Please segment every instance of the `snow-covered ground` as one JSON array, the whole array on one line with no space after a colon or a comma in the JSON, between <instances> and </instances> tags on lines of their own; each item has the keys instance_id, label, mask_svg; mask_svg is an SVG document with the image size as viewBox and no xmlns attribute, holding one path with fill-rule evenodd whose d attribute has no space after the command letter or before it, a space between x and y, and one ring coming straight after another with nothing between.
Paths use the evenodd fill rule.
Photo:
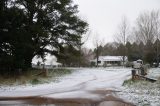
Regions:
<instances>
[{"instance_id":1,"label":"snow-covered ground","mask_svg":"<svg viewBox=\"0 0 160 106\"><path fill-rule=\"evenodd\" d=\"M71 98L77 99L75 98L82 99L87 99L95 101L99 101L106 97L110 95L112 95L116 97L122 98L126 101L132 102L138 106L160 106L160 81L155 82L157 83L152 83L144 81L140 81L129 85L122 86L123 82L127 79L131 78L131 69L129 68L117 67L110 67L106 68L75 68L73 73L69 75L67 75L63 77L57 82L52 82L44 84L34 85L35 86L30 85L10 86L1 86L0 89L0 98L9 97L18 97L37 96L46 98L61 99L73 99ZM151 68L149 72L149 77L156 78L156 79L160 77L160 68ZM115 93L110 93L107 91L119 91Z\"/></svg>"},{"instance_id":2,"label":"snow-covered ground","mask_svg":"<svg viewBox=\"0 0 160 106\"><path fill-rule=\"evenodd\" d=\"M130 68L126 68L120 67L122 68L87 68L75 69L76 71L69 75L67 75L61 78L59 82L55 83L55 82L48 83L46 84L42 84L34 86L29 85L19 86L1 87L0 90L0 98L7 97L19 97L24 96L22 97L29 96L38 96L52 98L82 98L86 99L85 98L93 100L97 100L103 98L102 95L101 95L97 93L93 93L92 91L105 90L120 90L124 81L130 77L131 73L131 69Z\"/></svg>"},{"instance_id":3,"label":"snow-covered ground","mask_svg":"<svg viewBox=\"0 0 160 106\"><path fill-rule=\"evenodd\" d=\"M118 95L122 98L123 98L128 101L133 102L138 106L160 106L160 80L156 81L158 82L153 83L145 81L141 81L130 84L125 85L125 86L122 91L123 92L119 92ZM150 70L148 76L154 78L158 79L160 76L160 68L153 68L151 69Z\"/></svg>"},{"instance_id":4,"label":"snow-covered ground","mask_svg":"<svg viewBox=\"0 0 160 106\"><path fill-rule=\"evenodd\" d=\"M157 79L160 77L160 68L151 68L148 75L150 77Z\"/></svg>"}]
</instances>

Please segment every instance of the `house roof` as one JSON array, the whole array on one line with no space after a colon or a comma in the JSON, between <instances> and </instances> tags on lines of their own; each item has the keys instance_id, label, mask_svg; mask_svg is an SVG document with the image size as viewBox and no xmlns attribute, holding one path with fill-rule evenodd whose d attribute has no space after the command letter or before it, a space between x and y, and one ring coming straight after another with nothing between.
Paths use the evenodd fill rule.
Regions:
<instances>
[{"instance_id":1,"label":"house roof","mask_svg":"<svg viewBox=\"0 0 160 106\"><path fill-rule=\"evenodd\" d=\"M123 56L99 56L99 60L102 61L123 61ZM127 60L127 56L125 56L125 62ZM95 59L91 61L96 61L96 59Z\"/></svg>"},{"instance_id":2,"label":"house roof","mask_svg":"<svg viewBox=\"0 0 160 106\"><path fill-rule=\"evenodd\" d=\"M60 65L62 64L57 62L57 58L53 55L47 54L45 58L46 60L45 61L45 65ZM43 63L42 60L42 58L35 56L32 60L33 65L34 64L37 64L38 61L42 63Z\"/></svg>"}]
</instances>

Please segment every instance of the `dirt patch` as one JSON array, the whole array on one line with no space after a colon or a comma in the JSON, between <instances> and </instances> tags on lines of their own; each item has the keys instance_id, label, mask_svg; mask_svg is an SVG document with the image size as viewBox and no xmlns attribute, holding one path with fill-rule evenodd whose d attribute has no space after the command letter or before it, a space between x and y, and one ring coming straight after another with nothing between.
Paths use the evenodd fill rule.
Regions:
<instances>
[{"instance_id":1,"label":"dirt patch","mask_svg":"<svg viewBox=\"0 0 160 106\"><path fill-rule=\"evenodd\" d=\"M39 105L38 106L50 105L55 106L136 106L132 104L131 104L118 101L109 101L97 102L93 102L86 100L78 99L80 100L59 100L43 99L44 100L40 99L34 99L30 100L25 100L9 101L0 101L0 105L10 106L14 105L19 106L24 105L35 106Z\"/></svg>"},{"instance_id":2,"label":"dirt patch","mask_svg":"<svg viewBox=\"0 0 160 106\"><path fill-rule=\"evenodd\" d=\"M2 97L0 97L0 105L6 104L16 104L16 106L21 105L27 105L29 104L30 106L35 105L40 105L65 106L102 106L106 104L109 104L109 106L119 106L120 103L125 106L134 106L133 104L129 103L126 101L117 97L116 93L120 91L114 91L118 89L117 87L120 86L125 77L129 75L131 73L125 71L123 75L121 71L119 74L114 72L112 73L110 72L108 76L108 72L105 71L99 74L98 75L99 71L91 71L87 71L85 72L85 77L78 77L83 75L83 73L82 73L71 76L69 80L63 82L67 82L62 86L60 83L60 87L57 83L57 88L53 86L54 87L48 86L50 87L43 87L37 90L37 91L34 89L30 91L24 90L26 92L20 91L13 92L17 95L10 95L11 92L2 93ZM69 86L64 86L73 83L69 81L72 80L76 80L72 82L76 84L72 84ZM11 97L5 97L4 99L5 94ZM22 95L24 97L17 97L15 96L20 96ZM29 96L31 97L25 97L25 95ZM83 79L85 80L80 80Z\"/></svg>"}]
</instances>

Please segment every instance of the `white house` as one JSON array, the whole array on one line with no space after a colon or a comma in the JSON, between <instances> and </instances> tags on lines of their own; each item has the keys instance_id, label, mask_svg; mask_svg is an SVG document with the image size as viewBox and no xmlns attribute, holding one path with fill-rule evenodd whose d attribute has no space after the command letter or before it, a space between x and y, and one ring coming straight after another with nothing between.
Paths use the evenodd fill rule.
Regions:
<instances>
[{"instance_id":1,"label":"white house","mask_svg":"<svg viewBox=\"0 0 160 106\"><path fill-rule=\"evenodd\" d=\"M99 56L98 62L98 66L105 66L103 67L110 66L118 66L123 65L123 56ZM91 64L95 64L96 66L97 62L97 59L93 59L95 60L91 60ZM124 65L128 60L127 56L126 55L124 58Z\"/></svg>"},{"instance_id":2,"label":"white house","mask_svg":"<svg viewBox=\"0 0 160 106\"><path fill-rule=\"evenodd\" d=\"M62 65L62 64L57 62L57 58L56 57L52 55L52 57L50 54L46 54L48 55L45 57L45 61L43 64L42 58L38 58L36 55L32 60L32 67L35 68L40 68L40 69L44 67L44 68L51 69L55 67L61 67ZM37 64L40 63L39 65Z\"/></svg>"}]
</instances>

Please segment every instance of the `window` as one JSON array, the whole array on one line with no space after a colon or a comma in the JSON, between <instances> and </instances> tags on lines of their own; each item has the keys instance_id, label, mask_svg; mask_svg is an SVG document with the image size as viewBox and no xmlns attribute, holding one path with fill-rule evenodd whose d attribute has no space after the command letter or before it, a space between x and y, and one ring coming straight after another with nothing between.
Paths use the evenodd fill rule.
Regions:
<instances>
[{"instance_id":1,"label":"window","mask_svg":"<svg viewBox=\"0 0 160 106\"><path fill-rule=\"evenodd\" d=\"M98 63L101 63L101 61L98 61Z\"/></svg>"}]
</instances>

